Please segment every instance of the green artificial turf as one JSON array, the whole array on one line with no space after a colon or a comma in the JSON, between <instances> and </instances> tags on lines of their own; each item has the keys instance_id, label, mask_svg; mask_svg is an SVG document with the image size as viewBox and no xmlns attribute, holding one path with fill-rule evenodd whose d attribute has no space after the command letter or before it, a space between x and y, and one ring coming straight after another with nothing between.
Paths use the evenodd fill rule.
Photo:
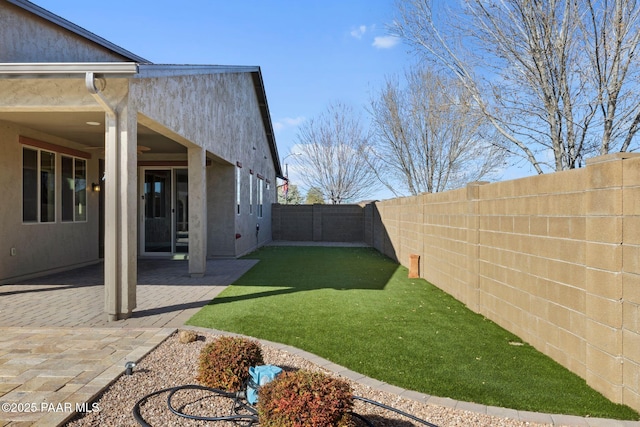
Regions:
<instances>
[{"instance_id":1,"label":"green artificial turf","mask_svg":"<svg viewBox=\"0 0 640 427\"><path fill-rule=\"evenodd\" d=\"M287 247L264 247L246 257L260 259L259 263L189 320L188 324L233 332L287 344L306 350L367 376L404 388L440 397L522 410L630 420L639 418L638 413L626 406L614 404L592 389L581 379L494 323L469 310L461 303L422 279L409 279L407 270L371 248Z\"/></svg>"}]
</instances>

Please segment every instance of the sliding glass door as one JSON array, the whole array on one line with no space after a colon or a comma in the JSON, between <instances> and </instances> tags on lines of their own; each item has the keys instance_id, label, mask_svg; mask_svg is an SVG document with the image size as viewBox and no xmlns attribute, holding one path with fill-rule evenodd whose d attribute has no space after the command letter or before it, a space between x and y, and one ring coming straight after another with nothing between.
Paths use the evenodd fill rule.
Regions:
<instances>
[{"instance_id":1,"label":"sliding glass door","mask_svg":"<svg viewBox=\"0 0 640 427\"><path fill-rule=\"evenodd\" d=\"M187 169L143 169L144 176L142 194L143 225L141 235L142 251L144 255L188 253L188 190Z\"/></svg>"},{"instance_id":2,"label":"sliding glass door","mask_svg":"<svg viewBox=\"0 0 640 427\"><path fill-rule=\"evenodd\" d=\"M174 169L174 181L175 185L174 200L175 212L174 221L174 252L187 254L189 249L188 244L189 230L188 217L188 176L187 169Z\"/></svg>"}]
</instances>

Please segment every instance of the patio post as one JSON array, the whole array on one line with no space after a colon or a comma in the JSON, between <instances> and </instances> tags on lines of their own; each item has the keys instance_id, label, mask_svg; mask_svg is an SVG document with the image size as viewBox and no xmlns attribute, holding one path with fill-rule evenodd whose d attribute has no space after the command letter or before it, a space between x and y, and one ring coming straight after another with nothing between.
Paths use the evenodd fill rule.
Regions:
<instances>
[{"instance_id":1,"label":"patio post","mask_svg":"<svg viewBox=\"0 0 640 427\"><path fill-rule=\"evenodd\" d=\"M206 152L204 148L197 146L188 147L188 174L189 198L188 202L189 208L189 272L192 277L201 277L205 275L206 271L207 239L207 196L206 173Z\"/></svg>"},{"instance_id":2,"label":"patio post","mask_svg":"<svg viewBox=\"0 0 640 427\"><path fill-rule=\"evenodd\" d=\"M137 123L134 111L125 104L120 110L105 111L105 164L106 168L105 181L105 243L104 266L105 296L105 310L109 322L128 318L136 305L137 259L137 188Z\"/></svg>"}]
</instances>

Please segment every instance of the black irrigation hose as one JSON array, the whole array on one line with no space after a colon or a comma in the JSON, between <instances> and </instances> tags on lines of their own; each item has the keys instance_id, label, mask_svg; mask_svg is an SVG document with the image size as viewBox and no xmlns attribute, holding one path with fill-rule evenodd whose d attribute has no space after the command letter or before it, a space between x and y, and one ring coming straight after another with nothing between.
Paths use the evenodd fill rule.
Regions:
<instances>
[{"instance_id":1,"label":"black irrigation hose","mask_svg":"<svg viewBox=\"0 0 640 427\"><path fill-rule=\"evenodd\" d=\"M162 393L169 392L167 399L167 404L171 412L177 415L188 419L210 421L239 421L243 420L248 422L247 427L259 421L255 409L243 403L238 403L239 393L231 393L223 390L197 385L184 385L167 388L153 392L145 396L136 402L132 411L135 419L142 427L153 427L145 421L140 412L140 408L149 398ZM248 414L244 415L239 414L224 416L212 417L208 417L186 414L174 408L171 402L173 396L177 391L191 389L203 390L211 392L227 398L234 399L235 403L234 411L242 407L255 415ZM353 396L354 399L394 412L429 427L439 427L436 425L428 422L403 411L373 400L358 396ZM375 427L372 423L363 416L353 412L350 414L364 422L370 427Z\"/></svg>"},{"instance_id":2,"label":"black irrigation hose","mask_svg":"<svg viewBox=\"0 0 640 427\"><path fill-rule=\"evenodd\" d=\"M248 426L258 421L257 412L253 408L238 401L239 393L232 393L218 389L197 385L185 385L172 389L167 398L167 404L170 411L177 415L188 419L210 421L237 421L244 420L249 421ZM234 415L210 417L186 414L174 408L171 401L174 394L181 390L185 390L190 389L209 391L227 398L234 399L234 406L233 410L237 413ZM238 414L237 409L242 408L252 413L253 414Z\"/></svg>"},{"instance_id":3,"label":"black irrigation hose","mask_svg":"<svg viewBox=\"0 0 640 427\"><path fill-rule=\"evenodd\" d=\"M170 410L175 414L189 419L209 421L237 421L244 420L249 422L247 426L259 421L256 415L233 415L214 417L207 417L185 414L175 409L171 404L171 398L177 391L185 389L197 389L209 391L213 393L218 394L224 397L235 399L238 397L236 393L232 393L217 389L196 385L183 385L162 389L151 393L145 396L136 402L132 411L135 420L143 427L153 427L145 421L140 412L140 408L149 398L162 393L169 392L167 399L167 403Z\"/></svg>"}]
</instances>

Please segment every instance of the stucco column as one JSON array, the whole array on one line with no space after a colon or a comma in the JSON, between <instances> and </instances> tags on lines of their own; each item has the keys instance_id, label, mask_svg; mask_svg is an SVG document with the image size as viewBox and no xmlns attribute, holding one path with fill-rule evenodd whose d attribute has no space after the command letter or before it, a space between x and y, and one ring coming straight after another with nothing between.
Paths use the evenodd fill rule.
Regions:
<instances>
[{"instance_id":1,"label":"stucco column","mask_svg":"<svg viewBox=\"0 0 640 427\"><path fill-rule=\"evenodd\" d=\"M189 199L188 203L189 209L189 272L192 277L202 277L206 272L207 236L207 199L206 176L206 151L201 147L190 147L188 150L188 181Z\"/></svg>"},{"instance_id":2,"label":"stucco column","mask_svg":"<svg viewBox=\"0 0 640 427\"><path fill-rule=\"evenodd\" d=\"M113 321L128 318L136 305L137 257L137 127L135 112L125 105L114 114L107 112L105 116L105 167L106 171L105 184L105 253L104 257L105 301L105 311L109 321Z\"/></svg>"}]
</instances>

